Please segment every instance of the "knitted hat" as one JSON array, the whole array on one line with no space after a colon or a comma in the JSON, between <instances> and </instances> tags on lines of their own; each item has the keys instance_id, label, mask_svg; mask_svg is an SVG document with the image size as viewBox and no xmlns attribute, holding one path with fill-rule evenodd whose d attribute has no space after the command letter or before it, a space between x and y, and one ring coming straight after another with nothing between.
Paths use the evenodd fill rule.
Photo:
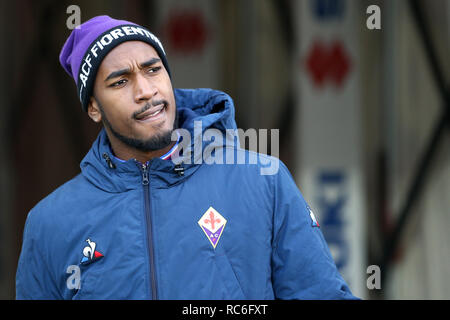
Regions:
<instances>
[{"instance_id":1,"label":"knitted hat","mask_svg":"<svg viewBox=\"0 0 450 320\"><path fill-rule=\"evenodd\" d=\"M155 49L168 73L170 77L169 69L164 49L158 38L145 28L136 24L127 21L114 19L106 15L95 17L87 21L72 31L69 37L66 41L61 51L59 59L61 64L68 74L73 77L77 86L79 99L81 100L83 110L86 111L89 103L98 69L102 61L110 51L118 45L126 41L143 41L149 44Z\"/></svg>"}]
</instances>

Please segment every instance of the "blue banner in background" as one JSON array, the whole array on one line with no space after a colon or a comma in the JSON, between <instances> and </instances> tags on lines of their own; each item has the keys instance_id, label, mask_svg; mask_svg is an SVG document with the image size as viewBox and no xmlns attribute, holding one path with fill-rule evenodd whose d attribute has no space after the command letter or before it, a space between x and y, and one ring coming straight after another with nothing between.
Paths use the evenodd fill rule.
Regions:
<instances>
[{"instance_id":1,"label":"blue banner in background","mask_svg":"<svg viewBox=\"0 0 450 320\"><path fill-rule=\"evenodd\" d=\"M345 8L346 2L343 0L310 0L311 6L312 11L314 16L319 20L324 20L339 19L343 18L345 12Z\"/></svg>"}]
</instances>

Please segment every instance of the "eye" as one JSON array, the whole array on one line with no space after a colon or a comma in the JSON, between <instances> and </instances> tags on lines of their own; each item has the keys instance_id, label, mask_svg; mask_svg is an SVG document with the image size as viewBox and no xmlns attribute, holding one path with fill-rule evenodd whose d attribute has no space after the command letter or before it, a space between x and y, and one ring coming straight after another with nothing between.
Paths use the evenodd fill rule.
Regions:
<instances>
[{"instance_id":1,"label":"eye","mask_svg":"<svg viewBox=\"0 0 450 320\"><path fill-rule=\"evenodd\" d=\"M155 73L161 69L161 66L156 66L154 67L149 67L147 71L149 73Z\"/></svg>"},{"instance_id":2,"label":"eye","mask_svg":"<svg viewBox=\"0 0 450 320\"><path fill-rule=\"evenodd\" d=\"M110 87L118 87L124 85L127 81L126 79L122 79L110 85Z\"/></svg>"}]
</instances>

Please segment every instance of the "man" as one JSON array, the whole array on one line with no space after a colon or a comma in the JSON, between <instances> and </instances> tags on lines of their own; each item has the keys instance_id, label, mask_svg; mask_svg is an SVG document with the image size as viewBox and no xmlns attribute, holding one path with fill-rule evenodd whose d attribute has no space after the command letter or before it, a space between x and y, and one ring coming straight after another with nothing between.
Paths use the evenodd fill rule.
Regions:
<instances>
[{"instance_id":1,"label":"man","mask_svg":"<svg viewBox=\"0 0 450 320\"><path fill-rule=\"evenodd\" d=\"M32 209L27 218L16 280L17 299L354 299L346 283L338 273L318 224L287 169L281 162L276 174L264 175L260 171L262 164L243 163L232 165L200 161L189 151L199 147L212 157L224 150L237 152L235 157L256 155L232 145L227 138L221 146L201 137L212 128L224 134L227 129L236 129L233 102L225 93L207 89L187 90L173 89L167 60L161 42L146 29L129 22L100 15L84 23L70 35L61 52L60 63L75 80L83 109L94 122L103 123L104 127L81 164L81 173L46 197ZM278 161L270 157L257 155L269 161Z\"/></svg>"}]
</instances>

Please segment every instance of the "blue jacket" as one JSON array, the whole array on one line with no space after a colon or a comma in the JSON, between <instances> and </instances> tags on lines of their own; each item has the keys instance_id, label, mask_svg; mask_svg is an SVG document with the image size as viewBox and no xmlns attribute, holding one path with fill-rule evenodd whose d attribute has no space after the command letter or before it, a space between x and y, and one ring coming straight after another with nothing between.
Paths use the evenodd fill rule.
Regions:
<instances>
[{"instance_id":1,"label":"blue jacket","mask_svg":"<svg viewBox=\"0 0 450 320\"><path fill-rule=\"evenodd\" d=\"M286 167L280 160L276 174L261 174L262 163L231 164L182 163L183 174L176 171L173 161L154 158L145 167L134 160L123 162L114 160L105 131L103 129L81 164L81 173L57 189L36 205L28 214L16 277L16 298L21 299L349 299L355 298L338 272L320 229L314 220L310 210ZM175 94L181 127L194 134L194 121L201 120L203 130L214 127L224 133L226 129L236 129L233 103L230 97L221 92L206 89L186 90L176 89ZM257 154L234 147L236 153L248 157ZM274 158L258 155L262 159L274 161Z\"/></svg>"}]
</instances>

